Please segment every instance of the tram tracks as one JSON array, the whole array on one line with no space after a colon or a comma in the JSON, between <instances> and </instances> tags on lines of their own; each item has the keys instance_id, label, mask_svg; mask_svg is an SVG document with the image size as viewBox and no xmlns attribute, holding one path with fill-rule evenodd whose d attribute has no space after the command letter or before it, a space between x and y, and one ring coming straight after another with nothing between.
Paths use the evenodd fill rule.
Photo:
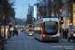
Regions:
<instances>
[{"instance_id":1,"label":"tram tracks","mask_svg":"<svg viewBox=\"0 0 75 50\"><path fill-rule=\"evenodd\" d=\"M31 38L25 35L24 33L23 36L24 38L28 39L29 41L33 43L33 45L35 45L36 46L36 48L39 48L37 50L42 50L42 49L45 49L43 48L43 45L45 46L46 45L46 46L54 47L54 46L57 47L59 50L66 50L64 46L68 46L67 44L66 45L64 45L66 43L62 44L62 43L56 43L56 42L45 42L43 43L43 42L40 42L37 40L38 42L36 43L36 40L32 39L32 37ZM42 45L42 47L39 44L41 44ZM42 44L43 44L43 45ZM54 48L53 48L54 49ZM56 49L56 48L55 49Z\"/></svg>"},{"instance_id":2,"label":"tram tracks","mask_svg":"<svg viewBox=\"0 0 75 50\"><path fill-rule=\"evenodd\" d=\"M23 38L29 39L27 40L33 44L32 46L34 47L32 48L36 48L33 50L37 49L35 50L42 50L34 43L37 43L32 41L23 34L22 38L24 42L25 39ZM31 49L30 48L30 50L31 50Z\"/></svg>"},{"instance_id":3,"label":"tram tracks","mask_svg":"<svg viewBox=\"0 0 75 50\"><path fill-rule=\"evenodd\" d=\"M22 44L24 48L24 50L28 50L25 43L24 44L24 40L22 36L20 34L20 37L23 43Z\"/></svg>"},{"instance_id":4,"label":"tram tracks","mask_svg":"<svg viewBox=\"0 0 75 50\"><path fill-rule=\"evenodd\" d=\"M50 43L46 43L44 44L43 42L43 45L48 44L52 46L55 46L61 45L58 47L57 48L64 50L63 48L60 48L60 46L65 46L63 44L57 43L54 44ZM32 42L36 45L33 41ZM26 36L24 35L23 35L24 37ZM28 37L29 41L31 40L29 39ZM41 43L41 42L40 41L40 43ZM56 45L56 44L57 44L58 45Z\"/></svg>"},{"instance_id":5,"label":"tram tracks","mask_svg":"<svg viewBox=\"0 0 75 50\"><path fill-rule=\"evenodd\" d=\"M16 42L15 49L13 50L17 50L18 40L18 38L16 39L17 41Z\"/></svg>"},{"instance_id":6,"label":"tram tracks","mask_svg":"<svg viewBox=\"0 0 75 50\"><path fill-rule=\"evenodd\" d=\"M55 46L54 44L51 43L46 43L47 42L43 43L43 45L48 44L52 46ZM29 38L25 37L25 35L23 35L25 38L29 39L29 41L30 41L36 45L35 42L32 41L32 40L29 39ZM57 48L61 49L58 46ZM40 42L40 43L42 43ZM56 46L57 46L57 45Z\"/></svg>"}]
</instances>

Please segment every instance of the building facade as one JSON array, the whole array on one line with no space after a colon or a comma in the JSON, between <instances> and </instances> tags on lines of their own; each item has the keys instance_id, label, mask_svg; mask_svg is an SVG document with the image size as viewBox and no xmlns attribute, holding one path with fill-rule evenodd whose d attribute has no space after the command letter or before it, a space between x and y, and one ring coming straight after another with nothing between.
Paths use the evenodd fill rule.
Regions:
<instances>
[{"instance_id":1,"label":"building facade","mask_svg":"<svg viewBox=\"0 0 75 50\"><path fill-rule=\"evenodd\" d=\"M29 6L27 17L27 20L29 24L32 24L33 22L33 20L34 8L33 6Z\"/></svg>"}]
</instances>

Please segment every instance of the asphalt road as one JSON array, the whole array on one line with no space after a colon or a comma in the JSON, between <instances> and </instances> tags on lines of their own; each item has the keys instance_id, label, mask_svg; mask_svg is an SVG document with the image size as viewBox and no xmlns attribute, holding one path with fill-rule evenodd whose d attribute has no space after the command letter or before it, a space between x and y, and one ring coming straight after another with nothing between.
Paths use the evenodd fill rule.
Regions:
<instances>
[{"instance_id":1,"label":"asphalt road","mask_svg":"<svg viewBox=\"0 0 75 50\"><path fill-rule=\"evenodd\" d=\"M18 36L14 36L13 35L12 40L9 40L8 39L7 44L5 44L5 50L75 50L75 43L69 42L68 43L67 39L64 39L62 42L61 40L58 42L41 42L35 39L34 38L33 36L29 36L25 33L24 32L20 32Z\"/></svg>"}]
</instances>

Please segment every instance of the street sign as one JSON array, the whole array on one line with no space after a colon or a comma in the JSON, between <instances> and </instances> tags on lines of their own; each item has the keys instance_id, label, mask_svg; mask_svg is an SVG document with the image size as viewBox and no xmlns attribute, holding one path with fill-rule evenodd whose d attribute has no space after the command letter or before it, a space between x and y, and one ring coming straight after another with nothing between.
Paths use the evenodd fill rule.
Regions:
<instances>
[{"instance_id":1,"label":"street sign","mask_svg":"<svg viewBox=\"0 0 75 50\"><path fill-rule=\"evenodd\" d=\"M62 13L64 9L62 8L60 9L58 9L61 14L62 14Z\"/></svg>"},{"instance_id":2,"label":"street sign","mask_svg":"<svg viewBox=\"0 0 75 50\"><path fill-rule=\"evenodd\" d=\"M69 29L72 30L73 28L73 26L69 26Z\"/></svg>"}]
</instances>

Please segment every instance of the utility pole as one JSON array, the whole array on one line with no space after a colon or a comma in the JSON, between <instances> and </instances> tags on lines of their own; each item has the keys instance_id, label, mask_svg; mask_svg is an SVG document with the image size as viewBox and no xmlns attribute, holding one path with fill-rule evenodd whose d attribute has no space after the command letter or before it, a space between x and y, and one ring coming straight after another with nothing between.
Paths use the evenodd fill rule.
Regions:
<instances>
[{"instance_id":1,"label":"utility pole","mask_svg":"<svg viewBox=\"0 0 75 50\"><path fill-rule=\"evenodd\" d=\"M62 23L61 26L61 41L63 41L63 32Z\"/></svg>"},{"instance_id":2,"label":"utility pole","mask_svg":"<svg viewBox=\"0 0 75 50\"><path fill-rule=\"evenodd\" d=\"M6 39L5 38L6 38L5 33L5 17L3 12L3 20L4 30L4 39L5 43L7 43Z\"/></svg>"},{"instance_id":3,"label":"utility pole","mask_svg":"<svg viewBox=\"0 0 75 50\"><path fill-rule=\"evenodd\" d=\"M4 12L3 15L3 19L4 31L4 39L5 37L5 21Z\"/></svg>"},{"instance_id":4,"label":"utility pole","mask_svg":"<svg viewBox=\"0 0 75 50\"><path fill-rule=\"evenodd\" d=\"M61 14L61 23L60 21L61 25L61 41L63 41L63 32L62 25L64 21L63 22L63 18L62 13L64 9L62 8L60 9L59 10Z\"/></svg>"}]
</instances>

